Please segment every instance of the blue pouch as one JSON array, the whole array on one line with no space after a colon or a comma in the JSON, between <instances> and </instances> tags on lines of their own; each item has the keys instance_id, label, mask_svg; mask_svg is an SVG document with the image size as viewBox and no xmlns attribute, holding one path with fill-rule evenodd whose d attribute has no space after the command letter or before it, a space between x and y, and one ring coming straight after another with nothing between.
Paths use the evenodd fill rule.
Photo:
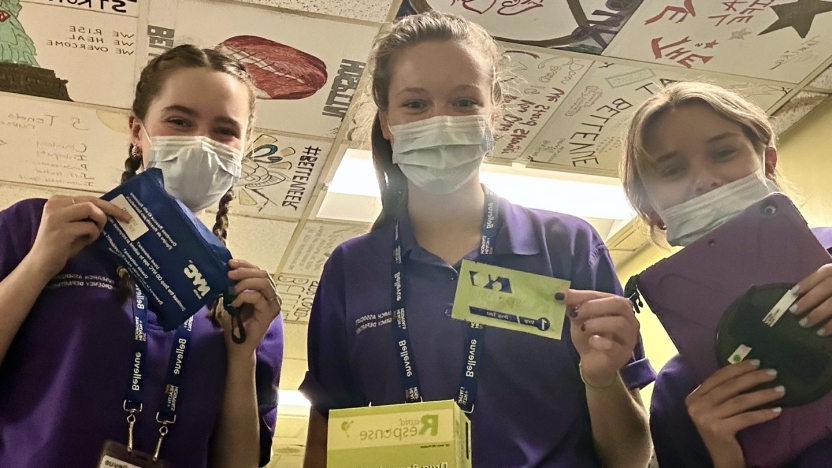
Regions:
<instances>
[{"instance_id":1,"label":"blue pouch","mask_svg":"<svg viewBox=\"0 0 832 468\"><path fill-rule=\"evenodd\" d=\"M246 340L238 310L229 307L235 296L232 281L228 278L230 251L194 214L177 199L165 191L162 170L151 167L101 197L125 210L132 216L132 222L126 223L111 217L95 244L117 263L127 269L133 279L146 295L157 315L158 322L166 330L175 329L202 308L222 299L235 325L234 342Z\"/></svg>"}]
</instances>

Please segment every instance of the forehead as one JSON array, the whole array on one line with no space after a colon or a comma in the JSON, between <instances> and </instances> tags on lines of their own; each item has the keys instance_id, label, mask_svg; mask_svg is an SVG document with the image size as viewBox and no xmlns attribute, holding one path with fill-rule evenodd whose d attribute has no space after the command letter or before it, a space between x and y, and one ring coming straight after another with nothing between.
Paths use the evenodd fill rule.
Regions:
<instances>
[{"instance_id":1,"label":"forehead","mask_svg":"<svg viewBox=\"0 0 832 468\"><path fill-rule=\"evenodd\" d=\"M201 68L187 68L173 71L167 74L158 95L153 101L150 107L150 113L175 105L183 106L196 110L199 114L207 117L226 116L236 118L243 123L247 122L250 111L250 92L247 85L234 76L227 73Z\"/></svg>"},{"instance_id":2,"label":"forehead","mask_svg":"<svg viewBox=\"0 0 832 468\"><path fill-rule=\"evenodd\" d=\"M492 67L485 55L469 45L464 44L459 41L426 41L404 49L397 54L391 64L391 88L401 88L414 87L429 88L449 86L453 87L466 84L483 85L490 88L491 81Z\"/></svg>"},{"instance_id":3,"label":"forehead","mask_svg":"<svg viewBox=\"0 0 832 468\"><path fill-rule=\"evenodd\" d=\"M669 151L682 151L706 144L714 137L728 133L745 137L743 127L739 124L722 116L705 103L693 102L673 107L663 111L654 117L645 130L643 137L644 147L652 160Z\"/></svg>"}]
</instances>

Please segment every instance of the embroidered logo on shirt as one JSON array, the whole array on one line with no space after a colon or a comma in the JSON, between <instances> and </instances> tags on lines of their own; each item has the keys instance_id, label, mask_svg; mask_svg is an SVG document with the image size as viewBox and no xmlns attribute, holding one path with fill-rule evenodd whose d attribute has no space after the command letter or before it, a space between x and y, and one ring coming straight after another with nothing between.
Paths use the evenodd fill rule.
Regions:
<instances>
[{"instance_id":1,"label":"embroidered logo on shirt","mask_svg":"<svg viewBox=\"0 0 832 468\"><path fill-rule=\"evenodd\" d=\"M115 282L110 278L98 275L84 275L68 273L64 274L60 274L54 277L45 288L47 290L53 290L66 287L96 287L109 290L116 290Z\"/></svg>"}]
</instances>

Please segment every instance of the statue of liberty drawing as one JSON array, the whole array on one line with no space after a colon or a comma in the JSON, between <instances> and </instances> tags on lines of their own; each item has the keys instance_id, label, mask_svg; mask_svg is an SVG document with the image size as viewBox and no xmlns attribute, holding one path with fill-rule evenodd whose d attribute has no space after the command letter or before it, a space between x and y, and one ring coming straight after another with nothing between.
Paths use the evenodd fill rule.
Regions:
<instances>
[{"instance_id":1,"label":"statue of liberty drawing","mask_svg":"<svg viewBox=\"0 0 832 468\"><path fill-rule=\"evenodd\" d=\"M30 37L26 33L18 18L21 9L20 0L0 0L0 62L15 63L38 67L38 63L35 59L36 52L34 44Z\"/></svg>"},{"instance_id":2,"label":"statue of liberty drawing","mask_svg":"<svg viewBox=\"0 0 832 468\"><path fill-rule=\"evenodd\" d=\"M0 0L0 91L71 101L66 88L67 81L58 78L53 70L42 68L35 59L36 53L34 42L26 33L19 19L19 15L22 9L21 0Z\"/></svg>"}]
</instances>

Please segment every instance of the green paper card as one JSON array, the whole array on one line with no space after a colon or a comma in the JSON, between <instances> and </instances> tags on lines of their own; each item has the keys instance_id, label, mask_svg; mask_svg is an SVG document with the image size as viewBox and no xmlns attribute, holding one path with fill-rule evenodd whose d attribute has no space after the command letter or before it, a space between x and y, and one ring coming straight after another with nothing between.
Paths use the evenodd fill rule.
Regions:
<instances>
[{"instance_id":1,"label":"green paper card","mask_svg":"<svg viewBox=\"0 0 832 468\"><path fill-rule=\"evenodd\" d=\"M471 261L463 260L460 272L452 313L453 318L483 325L528 333L552 339L561 339L562 328L565 317L565 305L555 301L554 294L570 289L570 281L550 277Z\"/></svg>"}]
</instances>

